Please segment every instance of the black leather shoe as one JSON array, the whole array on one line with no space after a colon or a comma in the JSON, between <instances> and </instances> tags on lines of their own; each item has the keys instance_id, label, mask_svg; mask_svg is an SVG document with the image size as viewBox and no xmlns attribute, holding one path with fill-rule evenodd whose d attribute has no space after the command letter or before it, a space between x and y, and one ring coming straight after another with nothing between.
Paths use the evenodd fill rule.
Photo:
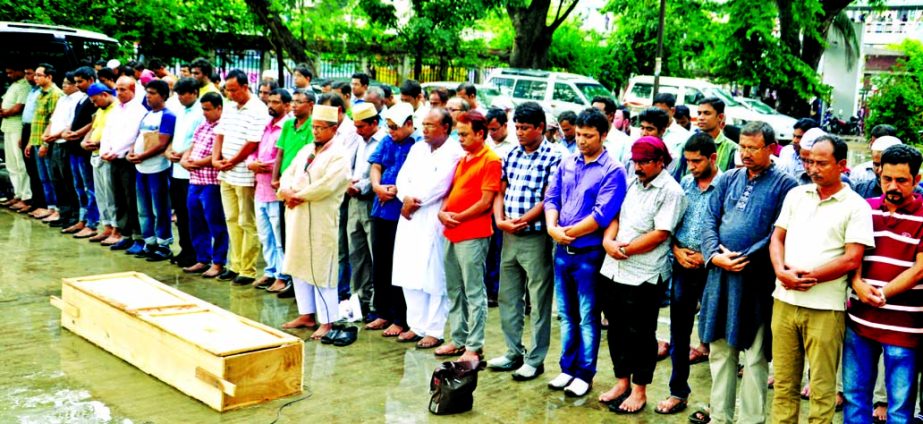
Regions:
<instances>
[{"instance_id":1,"label":"black leather shoe","mask_svg":"<svg viewBox=\"0 0 923 424\"><path fill-rule=\"evenodd\" d=\"M280 298L291 298L295 297L294 289L292 281L288 281L284 289L277 293L277 297Z\"/></svg>"},{"instance_id":2,"label":"black leather shoe","mask_svg":"<svg viewBox=\"0 0 923 424\"><path fill-rule=\"evenodd\" d=\"M217 279L223 281L230 281L236 278L239 275L235 272L229 269L225 269L222 273L217 276Z\"/></svg>"},{"instance_id":3,"label":"black leather shoe","mask_svg":"<svg viewBox=\"0 0 923 424\"><path fill-rule=\"evenodd\" d=\"M250 285L254 282L254 278L240 275L239 275L232 280L232 284L237 285Z\"/></svg>"},{"instance_id":4,"label":"black leather shoe","mask_svg":"<svg viewBox=\"0 0 923 424\"><path fill-rule=\"evenodd\" d=\"M63 220L59 219L60 220L53 221L48 225L52 228L63 228L65 227L65 223Z\"/></svg>"},{"instance_id":5,"label":"black leather shoe","mask_svg":"<svg viewBox=\"0 0 923 424\"><path fill-rule=\"evenodd\" d=\"M169 247L165 246L158 246L151 250L146 260L148 262L158 262L170 259L172 256L172 252Z\"/></svg>"},{"instance_id":6,"label":"black leather shoe","mask_svg":"<svg viewBox=\"0 0 923 424\"><path fill-rule=\"evenodd\" d=\"M333 340L334 346L342 347L347 346L355 342L357 338L358 328L353 326L346 326L339 331L337 335Z\"/></svg>"},{"instance_id":7,"label":"black leather shoe","mask_svg":"<svg viewBox=\"0 0 923 424\"><path fill-rule=\"evenodd\" d=\"M338 337L340 333L343 329L343 326L339 324L334 324L330 331L320 339L321 343L326 344L333 344Z\"/></svg>"}]
</instances>

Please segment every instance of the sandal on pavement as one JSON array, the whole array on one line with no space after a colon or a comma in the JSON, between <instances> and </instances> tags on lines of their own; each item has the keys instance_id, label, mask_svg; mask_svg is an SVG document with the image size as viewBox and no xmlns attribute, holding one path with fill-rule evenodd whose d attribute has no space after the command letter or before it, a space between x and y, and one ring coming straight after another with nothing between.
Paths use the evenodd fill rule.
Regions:
<instances>
[{"instance_id":1,"label":"sandal on pavement","mask_svg":"<svg viewBox=\"0 0 923 424\"><path fill-rule=\"evenodd\" d=\"M659 404L655 409L655 413L666 415L670 415L678 413L684 411L687 407L687 400L679 398L674 396L670 396L667 400L674 399L680 401L676 403L671 407L665 410L660 409Z\"/></svg>"},{"instance_id":2,"label":"sandal on pavement","mask_svg":"<svg viewBox=\"0 0 923 424\"><path fill-rule=\"evenodd\" d=\"M700 410L695 412L689 416L689 421L694 424L707 424L711 421L709 413L703 410Z\"/></svg>"},{"instance_id":3,"label":"sandal on pavement","mask_svg":"<svg viewBox=\"0 0 923 424\"><path fill-rule=\"evenodd\" d=\"M416 343L416 347L420 349L429 349L438 347L444 343L444 339L437 339L433 337L430 339L434 339L433 341L428 343L423 342L427 340L425 336L424 338Z\"/></svg>"}]
</instances>

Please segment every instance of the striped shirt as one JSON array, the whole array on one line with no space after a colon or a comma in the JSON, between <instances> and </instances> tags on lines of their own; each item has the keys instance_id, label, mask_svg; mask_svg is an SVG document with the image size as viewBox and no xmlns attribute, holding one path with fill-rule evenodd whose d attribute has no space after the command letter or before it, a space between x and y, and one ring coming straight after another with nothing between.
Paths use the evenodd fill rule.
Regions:
<instances>
[{"instance_id":1,"label":"striped shirt","mask_svg":"<svg viewBox=\"0 0 923 424\"><path fill-rule=\"evenodd\" d=\"M865 282L880 289L914 264L917 255L923 252L923 247L920 243L923 238L923 197L915 195L913 199L900 206L895 213L890 213L883 204L883 197L867 199L871 207L876 248L866 252L863 263L862 276ZM850 294L848 310L849 324L860 336L888 345L899 346L914 349L923 346L923 282L919 282L908 291L886 299L886 304L880 308L873 307L859 301L855 293Z\"/></svg>"},{"instance_id":2,"label":"striped shirt","mask_svg":"<svg viewBox=\"0 0 923 424\"><path fill-rule=\"evenodd\" d=\"M259 143L262 138L263 131L270 118L267 107L255 96L251 96L249 101L242 106L235 102L227 102L218 125L215 129L215 134L224 135L221 153L222 159L231 159L249 143ZM255 176L247 167L246 161L242 161L229 170L219 172L218 179L235 186L253 187L255 183Z\"/></svg>"},{"instance_id":3,"label":"striped shirt","mask_svg":"<svg viewBox=\"0 0 923 424\"><path fill-rule=\"evenodd\" d=\"M213 122L203 121L196 129L193 136L192 147L190 154L189 160L196 161L212 156L214 143L216 136L215 129L219 123ZM196 169L190 170L189 175L190 184L197 185L218 185L218 171L210 165Z\"/></svg>"},{"instance_id":4,"label":"striped shirt","mask_svg":"<svg viewBox=\"0 0 923 424\"><path fill-rule=\"evenodd\" d=\"M507 217L513 219L521 217L534 207L543 201L545 188L548 184L553 171L557 169L561 156L560 152L548 141L543 141L535 152L529 153L521 146L517 145L510 150L506 156L500 156L504 160L502 171L502 180L508 183L504 196L504 212ZM524 229L522 233L540 232L545 230L544 218L543 213L539 219L534 220Z\"/></svg>"}]
</instances>

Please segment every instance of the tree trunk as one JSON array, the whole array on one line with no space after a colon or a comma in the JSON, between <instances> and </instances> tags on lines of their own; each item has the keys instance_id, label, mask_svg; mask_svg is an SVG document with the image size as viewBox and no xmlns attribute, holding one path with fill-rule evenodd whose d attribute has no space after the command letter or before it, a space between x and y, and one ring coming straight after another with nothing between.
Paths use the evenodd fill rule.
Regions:
<instances>
[{"instance_id":1,"label":"tree trunk","mask_svg":"<svg viewBox=\"0 0 923 424\"><path fill-rule=\"evenodd\" d=\"M550 48L554 32L564 21L577 5L578 0L560 0L555 17L551 24L546 24L550 7L550 0L534 0L527 6L523 4L518 5L508 4L506 9L513 24L515 33L514 41L510 57L510 66L520 68L533 68L540 69L547 66L547 55Z\"/></svg>"},{"instance_id":2,"label":"tree trunk","mask_svg":"<svg viewBox=\"0 0 923 424\"><path fill-rule=\"evenodd\" d=\"M803 29L797 23L793 15L792 0L775 0L779 10L780 36L782 44L789 47L794 55L800 58L803 62L816 71L818 68L826 46L826 36L835 17L848 6L851 0L828 0L822 1L823 12L813 26L817 33L821 34L821 40L817 40L803 33ZM810 106L807 100L800 98L790 84L786 86L778 88L779 100L779 111L794 116L807 116L810 112Z\"/></svg>"},{"instance_id":3,"label":"tree trunk","mask_svg":"<svg viewBox=\"0 0 923 424\"><path fill-rule=\"evenodd\" d=\"M314 64L307 54L307 48L300 40L296 38L280 18L279 14L271 10L271 5L270 0L245 0L248 7L257 18L259 23L263 25L269 31L269 35L274 42L271 43L287 53L290 58L299 63L306 63L311 69L312 73L317 74Z\"/></svg>"}]
</instances>

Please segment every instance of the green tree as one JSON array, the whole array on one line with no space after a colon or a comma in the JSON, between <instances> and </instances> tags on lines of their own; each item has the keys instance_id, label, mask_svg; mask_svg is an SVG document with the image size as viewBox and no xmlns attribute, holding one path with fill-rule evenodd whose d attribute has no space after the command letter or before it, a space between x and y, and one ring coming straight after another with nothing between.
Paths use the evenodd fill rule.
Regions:
<instances>
[{"instance_id":1,"label":"green tree","mask_svg":"<svg viewBox=\"0 0 923 424\"><path fill-rule=\"evenodd\" d=\"M411 16L402 23L394 6L379 0L360 0L359 4L372 23L397 32L396 42L400 50L412 52L414 56L413 78L420 80L425 57L437 57L444 63L448 58L463 57L469 55L465 48L468 44L462 38L461 34L468 24L483 17L493 5L492 0L411 0Z\"/></svg>"},{"instance_id":2,"label":"green tree","mask_svg":"<svg viewBox=\"0 0 923 424\"><path fill-rule=\"evenodd\" d=\"M169 0L150 0L143 2L130 2L111 0L74 0L65 2L55 2L53 7L46 7L47 3L37 2L0 2L0 14L5 20L22 21L68 26L101 32L120 41L122 57L133 57L136 42L139 54L169 58L189 58L207 53L215 42L219 41L224 34L256 33L257 28L243 0L188 0L181 2Z\"/></svg>"},{"instance_id":3,"label":"green tree","mask_svg":"<svg viewBox=\"0 0 923 424\"><path fill-rule=\"evenodd\" d=\"M504 0L505 7L514 27L515 35L510 58L510 67L543 69L547 66L548 52L552 43L554 32L565 22L580 0L559 0L552 16L551 0Z\"/></svg>"},{"instance_id":4,"label":"green tree","mask_svg":"<svg viewBox=\"0 0 923 424\"><path fill-rule=\"evenodd\" d=\"M899 138L907 143L920 144L920 135L923 130L923 43L915 40L905 40L898 48L907 56L899 60L890 73L879 74L874 80L874 85L879 89L869 98L868 105L870 111L866 124L866 128L872 128L876 125L883 124L888 124L893 126L897 129Z\"/></svg>"}]
</instances>

